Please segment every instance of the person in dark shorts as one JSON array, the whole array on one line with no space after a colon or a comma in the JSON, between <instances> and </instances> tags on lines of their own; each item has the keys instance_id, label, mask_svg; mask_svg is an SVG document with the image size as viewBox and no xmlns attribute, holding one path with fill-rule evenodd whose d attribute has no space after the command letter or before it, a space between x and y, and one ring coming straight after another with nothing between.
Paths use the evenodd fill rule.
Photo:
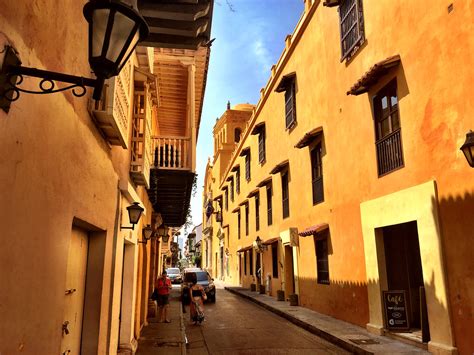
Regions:
<instances>
[{"instance_id":1,"label":"person in dark shorts","mask_svg":"<svg viewBox=\"0 0 474 355\"><path fill-rule=\"evenodd\" d=\"M170 291L172 287L171 282L167 275L166 271L163 271L162 276L156 280L155 285L155 289L157 290L158 296L157 302L159 309L159 322L171 323L170 322L168 315L169 301L169 297Z\"/></svg>"}]
</instances>

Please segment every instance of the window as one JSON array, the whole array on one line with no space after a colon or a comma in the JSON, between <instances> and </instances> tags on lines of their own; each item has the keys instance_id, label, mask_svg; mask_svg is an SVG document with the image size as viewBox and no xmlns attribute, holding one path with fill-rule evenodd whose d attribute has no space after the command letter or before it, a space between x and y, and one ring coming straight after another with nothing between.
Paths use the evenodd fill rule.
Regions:
<instances>
[{"instance_id":1,"label":"window","mask_svg":"<svg viewBox=\"0 0 474 355\"><path fill-rule=\"evenodd\" d=\"M249 251L249 274L252 275L253 275L253 250L249 250L248 253Z\"/></svg>"},{"instance_id":2,"label":"window","mask_svg":"<svg viewBox=\"0 0 474 355\"><path fill-rule=\"evenodd\" d=\"M245 204L245 232L247 236L249 233L249 203Z\"/></svg>"},{"instance_id":3,"label":"window","mask_svg":"<svg viewBox=\"0 0 474 355\"><path fill-rule=\"evenodd\" d=\"M322 160L321 151L322 153L321 143L318 143L311 151L311 160L312 182L312 189L313 205L324 201L323 177L322 170Z\"/></svg>"},{"instance_id":4,"label":"window","mask_svg":"<svg viewBox=\"0 0 474 355\"><path fill-rule=\"evenodd\" d=\"M241 134L241 129L239 128L235 128L234 131L234 142L236 143L240 142Z\"/></svg>"},{"instance_id":5,"label":"window","mask_svg":"<svg viewBox=\"0 0 474 355\"><path fill-rule=\"evenodd\" d=\"M317 239L315 238L316 257L317 261L317 282L321 284L329 284L329 275L328 252L328 237L323 237L325 238Z\"/></svg>"},{"instance_id":6,"label":"window","mask_svg":"<svg viewBox=\"0 0 474 355\"><path fill-rule=\"evenodd\" d=\"M272 225L272 189L271 185L268 185L266 189L267 205L267 223L268 225Z\"/></svg>"},{"instance_id":7,"label":"window","mask_svg":"<svg viewBox=\"0 0 474 355\"><path fill-rule=\"evenodd\" d=\"M238 231L237 236L238 234L238 239L240 239L241 235L241 216L240 209L237 214L237 219L238 219L237 223Z\"/></svg>"},{"instance_id":8,"label":"window","mask_svg":"<svg viewBox=\"0 0 474 355\"><path fill-rule=\"evenodd\" d=\"M230 181L230 198L233 203L234 200L234 181L233 177Z\"/></svg>"},{"instance_id":9,"label":"window","mask_svg":"<svg viewBox=\"0 0 474 355\"><path fill-rule=\"evenodd\" d=\"M229 194L227 186L225 189L225 209L227 212L228 208L228 206Z\"/></svg>"},{"instance_id":10,"label":"window","mask_svg":"<svg viewBox=\"0 0 474 355\"><path fill-rule=\"evenodd\" d=\"M272 274L273 278L278 278L278 251L277 246L278 248L278 243L273 243L272 246Z\"/></svg>"},{"instance_id":11,"label":"window","mask_svg":"<svg viewBox=\"0 0 474 355\"><path fill-rule=\"evenodd\" d=\"M266 159L265 144L265 130L263 127L260 131L260 132L258 135L258 147L259 159L259 163L262 164L264 163Z\"/></svg>"},{"instance_id":12,"label":"window","mask_svg":"<svg viewBox=\"0 0 474 355\"><path fill-rule=\"evenodd\" d=\"M357 49L365 41L364 28L364 20L363 15L362 0L341 0L339 8L340 27L341 47L341 61L345 59L349 59Z\"/></svg>"},{"instance_id":13,"label":"window","mask_svg":"<svg viewBox=\"0 0 474 355\"><path fill-rule=\"evenodd\" d=\"M239 194L240 194L240 166L238 169L237 167L235 179L236 183L236 193Z\"/></svg>"},{"instance_id":14,"label":"window","mask_svg":"<svg viewBox=\"0 0 474 355\"><path fill-rule=\"evenodd\" d=\"M285 218L289 217L289 196L288 175L288 171L286 171L281 173L282 191L282 200L283 214L283 218Z\"/></svg>"},{"instance_id":15,"label":"window","mask_svg":"<svg viewBox=\"0 0 474 355\"><path fill-rule=\"evenodd\" d=\"M260 204L259 194L257 192L257 194L255 197L255 205L256 227L256 231L259 231L260 225L260 218L259 214Z\"/></svg>"},{"instance_id":16,"label":"window","mask_svg":"<svg viewBox=\"0 0 474 355\"><path fill-rule=\"evenodd\" d=\"M404 166L403 152L401 138L401 129L399 117L396 79L393 81L379 91L373 99L375 121L378 174L380 176L384 175L392 171Z\"/></svg>"},{"instance_id":17,"label":"window","mask_svg":"<svg viewBox=\"0 0 474 355\"><path fill-rule=\"evenodd\" d=\"M289 129L293 127L296 122L296 111L295 88L295 81L293 77L293 80L291 80L286 88L285 95L285 120L286 128Z\"/></svg>"},{"instance_id":18,"label":"window","mask_svg":"<svg viewBox=\"0 0 474 355\"><path fill-rule=\"evenodd\" d=\"M244 252L244 275L247 275L247 252Z\"/></svg>"},{"instance_id":19,"label":"window","mask_svg":"<svg viewBox=\"0 0 474 355\"><path fill-rule=\"evenodd\" d=\"M249 181L251 177L250 168L250 153L249 153L245 155L245 176L247 181Z\"/></svg>"}]
</instances>

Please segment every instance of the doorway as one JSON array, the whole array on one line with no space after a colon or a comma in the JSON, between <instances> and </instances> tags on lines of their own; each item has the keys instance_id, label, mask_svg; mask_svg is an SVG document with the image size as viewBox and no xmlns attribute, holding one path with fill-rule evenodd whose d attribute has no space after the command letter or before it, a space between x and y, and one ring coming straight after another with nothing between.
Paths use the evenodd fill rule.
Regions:
<instances>
[{"instance_id":1,"label":"doorway","mask_svg":"<svg viewBox=\"0 0 474 355\"><path fill-rule=\"evenodd\" d=\"M220 246L220 279L223 280L224 280L225 277L224 272L224 247L222 246Z\"/></svg>"},{"instance_id":2,"label":"doorway","mask_svg":"<svg viewBox=\"0 0 474 355\"><path fill-rule=\"evenodd\" d=\"M61 352L75 354L81 354L81 349L82 329L84 309L85 291L87 266L87 262L89 238L86 231L79 228L72 227L66 274L65 296L65 309L62 330Z\"/></svg>"},{"instance_id":3,"label":"doorway","mask_svg":"<svg viewBox=\"0 0 474 355\"><path fill-rule=\"evenodd\" d=\"M288 245L287 244L284 248L285 266L284 271L285 269L285 292L286 298L295 293L295 288L294 267L293 254L292 247Z\"/></svg>"},{"instance_id":4,"label":"doorway","mask_svg":"<svg viewBox=\"0 0 474 355\"><path fill-rule=\"evenodd\" d=\"M388 290L401 290L405 291L408 317L408 324L411 331L416 331L422 329L422 323L427 325L427 318L422 320L423 317L427 317L425 310L426 308L426 300L424 297L424 284L417 226L416 221L394 225L382 228L383 236L383 248L385 256L385 263L387 283Z\"/></svg>"}]
</instances>

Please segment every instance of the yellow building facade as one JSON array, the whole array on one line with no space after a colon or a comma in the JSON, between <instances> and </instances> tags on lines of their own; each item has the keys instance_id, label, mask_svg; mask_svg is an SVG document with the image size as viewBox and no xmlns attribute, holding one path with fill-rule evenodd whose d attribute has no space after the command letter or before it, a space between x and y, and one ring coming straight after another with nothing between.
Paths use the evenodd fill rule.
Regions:
<instances>
[{"instance_id":1,"label":"yellow building facade","mask_svg":"<svg viewBox=\"0 0 474 355\"><path fill-rule=\"evenodd\" d=\"M474 71L469 59L474 54L473 9L469 1L436 1L427 8L424 2L351 0L326 2L306 0L304 12L293 33L286 38L284 51L272 69L259 101L248 118L242 120L242 137L235 143L233 128L227 125L227 116L239 107L227 110L214 127L214 156L207 166L203 199L203 265L227 284L261 290L270 295L367 328L370 332L400 336L400 330L411 332L416 343L435 353L472 353L474 345L468 331L473 323L473 292L474 271L470 256L474 250L469 236L474 226L470 216L474 209L472 172L459 148L474 123L469 82L474 78ZM387 312L390 294L401 294L406 306L406 321L400 328Z\"/></svg>"},{"instance_id":2,"label":"yellow building facade","mask_svg":"<svg viewBox=\"0 0 474 355\"><path fill-rule=\"evenodd\" d=\"M195 28L199 36L191 31L179 37L167 36L166 44L158 34L171 29L154 27L145 42L135 50L119 74L105 82L100 100L94 101L90 92L78 98L70 90L42 96L23 93L4 110L3 91L0 87L1 108L0 113L0 220L4 227L0 252L0 354L135 354L142 329L147 323L147 316L153 313L153 302L149 301L154 281L166 265L175 232L185 221L195 170L195 147L201 114L210 49L201 45L209 40L212 1L206 1L208 8L199 7L199 23L206 28ZM14 48L23 66L93 78L88 61L88 26L82 14L86 1L68 1L60 2L44 0L33 2L0 1L0 69L8 48ZM198 7L182 4L183 19L177 9L170 15L146 1L141 1L141 12L147 22L154 16L174 16L176 25ZM143 210L140 220L132 229L127 208L136 202ZM39 79L25 76L20 88L39 92ZM155 237L160 224L170 227L168 236ZM169 180L168 174L180 182L165 189L162 183ZM183 199L170 199L169 192L183 191ZM144 238L147 225L154 231L149 241ZM67 86L59 81L57 87Z\"/></svg>"}]
</instances>

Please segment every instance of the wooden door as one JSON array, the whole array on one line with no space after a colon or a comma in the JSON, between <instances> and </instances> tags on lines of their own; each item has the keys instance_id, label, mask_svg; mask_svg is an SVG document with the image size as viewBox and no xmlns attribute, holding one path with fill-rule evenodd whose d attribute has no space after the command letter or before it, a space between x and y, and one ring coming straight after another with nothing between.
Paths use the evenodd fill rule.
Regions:
<instances>
[{"instance_id":1,"label":"wooden door","mask_svg":"<svg viewBox=\"0 0 474 355\"><path fill-rule=\"evenodd\" d=\"M61 349L61 353L71 355L80 354L81 350L82 320L83 320L84 300L87 262L88 248L88 236L86 232L73 226L68 256L65 292L65 310L63 322L63 327Z\"/></svg>"}]
</instances>

